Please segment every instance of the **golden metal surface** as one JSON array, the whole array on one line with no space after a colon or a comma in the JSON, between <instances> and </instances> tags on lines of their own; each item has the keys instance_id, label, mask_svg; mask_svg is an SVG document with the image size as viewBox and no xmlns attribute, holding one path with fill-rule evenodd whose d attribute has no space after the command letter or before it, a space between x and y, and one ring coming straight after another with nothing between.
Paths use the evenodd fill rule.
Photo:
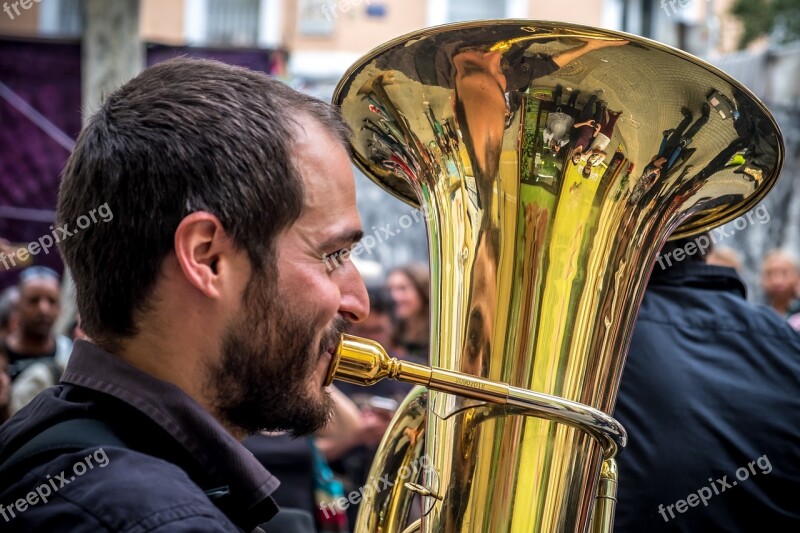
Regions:
<instances>
[{"instance_id":1,"label":"golden metal surface","mask_svg":"<svg viewBox=\"0 0 800 533\"><path fill-rule=\"evenodd\" d=\"M502 20L459 24L423 30L386 43L357 62L340 83L333 98L354 130L352 144L356 164L387 191L425 210L428 226L431 274L431 363L432 367L571 401L607 413L612 412L634 319L658 250L669 236L690 236L727 222L753 208L775 183L785 154L781 135L771 114L744 86L697 58L646 39L605 30L551 22ZM435 470L420 483L442 498L423 497L422 532L581 532L587 529L604 457L602 444L586 430L546 419L508 413L507 407L431 390L425 425L425 454ZM621 112L614 126L588 141L600 150L575 155L586 127L572 127L596 111L596 101L606 102L600 121ZM380 497L362 504L362 512L374 516L359 522L356 532L402 531L406 523L381 521ZM363 360L341 370L353 378L383 372ZM381 453L403 454L403 433L393 432L385 439ZM426 381L428 370L413 369L418 383ZM704 120L703 102L714 103ZM561 136L565 115L573 120ZM553 101L558 86L563 94L559 103ZM389 474L391 467L376 463L375 467ZM736 113L720 114L729 103Z\"/></svg>"},{"instance_id":2,"label":"golden metal surface","mask_svg":"<svg viewBox=\"0 0 800 533\"><path fill-rule=\"evenodd\" d=\"M370 508L370 513L359 513L354 532L402 532L406 527L414 493L405 486L405 482L415 482L427 466L422 454L427 407L428 392L423 387L415 387L401 404L379 447L368 476L369 484L376 484L378 490L364 492L365 497L362 503L362 508ZM392 483L391 487L385 487L384 479Z\"/></svg>"},{"instance_id":3,"label":"golden metal surface","mask_svg":"<svg viewBox=\"0 0 800 533\"><path fill-rule=\"evenodd\" d=\"M392 379L424 386L431 390L451 393L462 397L511 407L502 415L517 414L537 416L579 428L596 438L602 445L607 458L613 457L626 442L626 433L620 424L607 414L579 403L459 372L430 367L390 357L382 346L375 341L344 334L331 363L325 385L336 379L364 386L371 385L383 379Z\"/></svg>"},{"instance_id":4,"label":"golden metal surface","mask_svg":"<svg viewBox=\"0 0 800 533\"><path fill-rule=\"evenodd\" d=\"M604 533L613 531L616 502L618 475L616 461L612 458L604 461L601 470L597 496L595 500L590 529L592 533Z\"/></svg>"}]
</instances>

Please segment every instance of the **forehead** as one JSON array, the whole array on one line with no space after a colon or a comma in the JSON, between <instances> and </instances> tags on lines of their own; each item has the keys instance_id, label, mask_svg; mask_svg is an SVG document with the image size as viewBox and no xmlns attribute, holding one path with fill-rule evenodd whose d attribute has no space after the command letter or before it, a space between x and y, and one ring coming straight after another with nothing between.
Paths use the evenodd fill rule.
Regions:
<instances>
[{"instance_id":1,"label":"forehead","mask_svg":"<svg viewBox=\"0 0 800 533\"><path fill-rule=\"evenodd\" d=\"M401 271L395 271L388 276L387 283L402 285L411 285L412 283L411 279L405 272Z\"/></svg>"},{"instance_id":2,"label":"forehead","mask_svg":"<svg viewBox=\"0 0 800 533\"><path fill-rule=\"evenodd\" d=\"M326 128L313 118L301 121L297 131L293 154L295 165L299 172L304 187L304 211L293 227L312 233L315 240L323 241L337 234L350 234L361 229L361 222L356 206L356 191L352 164L347 151L341 141Z\"/></svg>"},{"instance_id":3,"label":"forehead","mask_svg":"<svg viewBox=\"0 0 800 533\"><path fill-rule=\"evenodd\" d=\"M777 254L767 258L764 263L764 269L784 269L792 271L798 271L797 265L791 258L781 254Z\"/></svg>"},{"instance_id":4,"label":"forehead","mask_svg":"<svg viewBox=\"0 0 800 533\"><path fill-rule=\"evenodd\" d=\"M38 277L27 280L20 285L20 298L24 299L36 296L59 294L59 283L55 279L46 277Z\"/></svg>"}]
</instances>

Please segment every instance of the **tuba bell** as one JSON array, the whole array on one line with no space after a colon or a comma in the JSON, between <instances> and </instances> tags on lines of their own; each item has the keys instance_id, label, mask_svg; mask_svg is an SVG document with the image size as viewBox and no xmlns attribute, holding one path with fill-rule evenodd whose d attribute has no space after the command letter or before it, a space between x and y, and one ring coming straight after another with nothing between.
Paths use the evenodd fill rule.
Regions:
<instances>
[{"instance_id":1,"label":"tuba bell","mask_svg":"<svg viewBox=\"0 0 800 533\"><path fill-rule=\"evenodd\" d=\"M611 531L617 478L613 456L625 443L625 430L611 417L635 316L659 250L668 238L691 237L732 220L756 206L777 179L785 155L781 133L766 107L746 88L721 71L681 51L641 37L571 24L518 20L499 20L452 24L415 32L380 46L355 63L338 85L333 97L352 129L353 162L388 192L423 211L427 224L431 273L430 367L390 359L377 343L345 336L328 377L367 385L387 377L419 384L402 404L378 450L369 478L391 480L377 490L365 491L355 529L356 533L413 531L459 533ZM413 500L422 502L418 520L407 519Z\"/></svg>"}]
</instances>

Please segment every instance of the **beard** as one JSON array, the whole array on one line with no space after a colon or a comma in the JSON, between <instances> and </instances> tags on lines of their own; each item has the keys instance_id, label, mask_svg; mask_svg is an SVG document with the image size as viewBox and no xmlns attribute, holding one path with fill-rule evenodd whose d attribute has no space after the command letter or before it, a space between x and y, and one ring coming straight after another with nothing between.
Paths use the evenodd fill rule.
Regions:
<instances>
[{"instance_id":1,"label":"beard","mask_svg":"<svg viewBox=\"0 0 800 533\"><path fill-rule=\"evenodd\" d=\"M325 390L312 390L312 380L321 358L328 348L337 344L348 323L338 316L317 341L319 331L307 314L302 316L285 303L292 298L282 298L273 283L267 283L266 278L277 279L277 275L267 276L262 272L253 274L244 293L241 317L229 326L223 336L221 359L209 370L209 390L214 391L214 408L220 421L249 433L287 431L294 436L311 434L324 426L329 421L333 401Z\"/></svg>"},{"instance_id":2,"label":"beard","mask_svg":"<svg viewBox=\"0 0 800 533\"><path fill-rule=\"evenodd\" d=\"M22 327L26 336L27 336L38 341L42 341L47 339L50 337L55 321L48 318L37 318L25 323Z\"/></svg>"}]
</instances>

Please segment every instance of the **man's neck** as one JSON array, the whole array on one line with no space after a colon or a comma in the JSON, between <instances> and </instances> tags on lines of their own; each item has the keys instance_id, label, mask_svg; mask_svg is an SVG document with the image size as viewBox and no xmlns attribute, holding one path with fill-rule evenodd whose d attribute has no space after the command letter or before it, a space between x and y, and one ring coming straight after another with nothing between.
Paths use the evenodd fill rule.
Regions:
<instances>
[{"instance_id":1,"label":"man's neck","mask_svg":"<svg viewBox=\"0 0 800 533\"><path fill-rule=\"evenodd\" d=\"M191 347L185 345L182 351L166 341L168 337L157 334L153 335L142 334L134 338L124 340L119 344L115 354L129 364L161 380L174 384L196 400L200 385L197 381L199 377L190 357L185 357L187 353L191 353Z\"/></svg>"},{"instance_id":2,"label":"man's neck","mask_svg":"<svg viewBox=\"0 0 800 533\"><path fill-rule=\"evenodd\" d=\"M214 417L235 438L241 442L247 435L245 431L228 423L220 417L214 408L213 400L217 394L207 385L207 372L197 363L199 355L188 356L194 351L187 342L177 344L183 348L165 343L166 335L141 335L123 342L116 355L129 364L161 380L175 385L194 400ZM142 328L155 333L155 328Z\"/></svg>"},{"instance_id":3,"label":"man's neck","mask_svg":"<svg viewBox=\"0 0 800 533\"><path fill-rule=\"evenodd\" d=\"M773 299L770 304L778 313L782 315L786 315L793 300L794 299L786 299L780 298L782 299Z\"/></svg>"}]
</instances>

